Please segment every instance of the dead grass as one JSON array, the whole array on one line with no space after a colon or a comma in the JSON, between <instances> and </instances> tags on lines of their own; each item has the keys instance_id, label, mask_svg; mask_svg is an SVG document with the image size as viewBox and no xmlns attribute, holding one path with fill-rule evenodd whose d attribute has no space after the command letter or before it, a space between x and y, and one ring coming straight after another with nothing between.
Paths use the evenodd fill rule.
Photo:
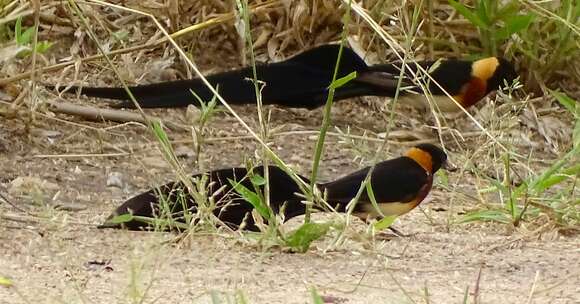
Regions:
<instances>
[{"instance_id":1,"label":"dead grass","mask_svg":"<svg viewBox=\"0 0 580 304\"><path fill-rule=\"evenodd\" d=\"M508 41L497 50L517 63L525 89L494 96L472 113L474 119L440 117L440 126L431 116L398 105L392 113L382 99L371 97L334 106L319 178L328 179L373 162L377 149L386 142L390 152L377 154L384 159L419 141L436 141L439 133L460 173L438 175L438 184L423 212L416 211L399 222L406 231L419 233L415 238L383 242L360 227L345 231L346 241L337 246L332 233L304 255L291 255L275 250L260 252L255 237L219 231L208 237L200 233L174 247L165 245L167 236L146 236L117 231L95 233L89 226L100 222L119 200L141 189L178 176L176 164L169 165L155 148L159 143L144 124L130 123L86 122L80 118L51 112L45 102L55 98L28 82L34 74L36 82L97 85L140 84L195 76L195 72L148 17L91 1L79 5L98 41L91 40L81 20L64 1L42 1L39 13L39 40L54 43L46 52L36 54L37 75L31 68L32 56L19 56L13 35L15 22L21 15L24 28L35 26L30 2L0 1L1 77L1 105L0 153L6 154L0 190L7 202L0 203L2 253L0 283L0 297L11 303L31 303L35 293L51 295L45 302L152 302L168 296L176 303L191 299L216 303L221 296L243 304L243 293L253 302L315 301L308 293L313 285L320 294L354 303L367 301L445 303L450 298L461 301L465 293L470 301L545 302L571 303L578 295L577 247L579 218L577 174L541 193L514 197L520 209L528 205L529 211L519 224L495 224L479 219L469 224L461 224L466 214L505 209L516 187L534 178L573 149L574 127L579 118L559 104L546 88L559 90L578 100L580 93L578 52L563 47L567 27L577 39L578 17L558 18L558 8L522 1L524 8L539 15L527 32ZM110 1L155 16L204 74L249 64L234 1L174 1ZM478 30L444 1L425 1L420 11L411 2L363 1L362 6L382 30L416 58L460 57L483 53ZM344 6L332 0L273 1L250 1L253 47L257 61L279 60L319 44L338 41L343 31ZM253 106L233 108L240 120L222 112L208 121L203 133L203 149L192 148L192 142L200 143L200 139L181 129L167 132L184 173L203 166L211 169L243 164L248 157L263 160L262 147L247 140L256 138L241 126L242 119L258 134L261 127ZM314 144L323 116L322 109L311 111L268 108L271 113L268 141L275 152L293 169L305 174L310 171ZM397 59L396 53L355 10L348 28L348 43L371 63ZM184 126L197 126L180 111L149 111ZM116 76L96 47L103 46L118 71ZM106 187L114 173L122 173L124 185ZM18 179L34 183L28 187L16 187ZM559 52L557 60L549 57L552 45ZM111 286L122 286L121 290L99 293L94 290L112 290ZM392 123L389 141L384 141L387 126ZM287 301L298 290L304 295ZM115 271L106 270L110 260ZM503 192L494 180L507 187ZM193 151L205 151L192 158ZM163 283L169 277L175 284ZM175 268L184 276L177 278Z\"/></svg>"}]
</instances>

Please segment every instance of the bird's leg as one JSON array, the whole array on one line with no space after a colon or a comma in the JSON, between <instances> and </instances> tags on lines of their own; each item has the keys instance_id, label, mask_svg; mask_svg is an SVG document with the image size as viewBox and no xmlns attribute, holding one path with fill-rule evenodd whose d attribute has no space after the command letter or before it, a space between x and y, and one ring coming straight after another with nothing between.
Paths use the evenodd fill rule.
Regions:
<instances>
[{"instance_id":1,"label":"bird's leg","mask_svg":"<svg viewBox=\"0 0 580 304\"><path fill-rule=\"evenodd\" d=\"M395 235L399 237L408 237L412 235L410 234L405 234L400 231L392 226L389 226L388 229L392 231L391 232Z\"/></svg>"},{"instance_id":2,"label":"bird's leg","mask_svg":"<svg viewBox=\"0 0 580 304\"><path fill-rule=\"evenodd\" d=\"M415 235L413 234L405 234L393 227L391 226L387 228L391 231L389 232L385 231L381 231L377 233L376 232L375 238L381 240L389 240L400 237L409 237Z\"/></svg>"}]
</instances>

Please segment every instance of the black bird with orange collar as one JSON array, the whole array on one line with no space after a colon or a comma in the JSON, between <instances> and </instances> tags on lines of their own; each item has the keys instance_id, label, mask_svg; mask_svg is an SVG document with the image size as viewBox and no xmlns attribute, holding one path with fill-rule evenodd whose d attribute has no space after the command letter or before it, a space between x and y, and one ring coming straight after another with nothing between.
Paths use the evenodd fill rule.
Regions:
<instances>
[{"instance_id":1,"label":"black bird with orange collar","mask_svg":"<svg viewBox=\"0 0 580 304\"><path fill-rule=\"evenodd\" d=\"M380 212L374 208L366 191L360 197L353 210L353 214L365 220L379 216L402 215L417 207L428 194L432 186L434 173L447 164L447 156L439 147L429 144L421 144L408 150L404 156L377 163L372 172L370 181ZM143 221L144 217L149 219L162 216L161 204L158 193L163 197L163 204L170 202L169 208L172 220L184 222L184 208L192 214L197 212L198 206L194 199L180 182L172 182L133 197L118 207L101 227L106 228L127 228L133 230L149 229L151 221ZM253 174L263 175L264 167L256 167L250 172L245 168L232 168L213 171L204 174L208 176L207 197L212 196L218 207L213 210L213 214L226 225L234 229L241 228L249 230L257 230L253 217L248 215L254 207L241 198L233 189L231 181L235 181L252 190L253 186L248 175ZM275 213L283 214L286 219L304 214L305 206L300 195L301 190L297 183L285 172L278 167L270 166L269 171L270 205ZM348 204L355 198L358 190L371 168L367 167L331 182L317 184L318 189L325 192L327 203L339 212L345 212ZM116 216L131 214L127 221L119 223L115 220ZM299 176L305 183L309 182L305 177ZM201 173L193 177L201 177Z\"/></svg>"},{"instance_id":2,"label":"black bird with orange collar","mask_svg":"<svg viewBox=\"0 0 580 304\"><path fill-rule=\"evenodd\" d=\"M339 51L339 45L323 45L301 53L284 61L256 66L258 79L264 82L265 86L261 92L263 104L274 104L286 107L314 109L325 104ZM417 65L427 70L434 69L430 73L434 80L438 83L465 108L471 106L504 83L513 81L517 76L512 64L502 58L490 57L475 61L457 60L453 59L434 61L426 61L409 64L410 70L417 71ZM355 71L358 76L335 91L334 101L360 96L395 96L401 64L397 63L368 66L352 49L345 47L342 53L337 77L343 77ZM192 91L204 101L210 100L214 95L200 79L189 79L129 87L132 93L142 108L163 108L184 107L190 104L199 104L197 98L193 96ZM254 87L251 81L253 73L251 66L240 69L211 75L206 78L219 92L224 99L231 104L254 104L256 99ZM69 92L79 91L86 96L121 100L115 107L135 107L123 88L88 87L69 87ZM411 73L406 73L402 83L402 101L421 107L427 105L422 91L413 80ZM455 103L445 95L439 87L431 81L428 86L435 102L442 111L455 111L459 110ZM51 90L55 86L46 86Z\"/></svg>"}]
</instances>

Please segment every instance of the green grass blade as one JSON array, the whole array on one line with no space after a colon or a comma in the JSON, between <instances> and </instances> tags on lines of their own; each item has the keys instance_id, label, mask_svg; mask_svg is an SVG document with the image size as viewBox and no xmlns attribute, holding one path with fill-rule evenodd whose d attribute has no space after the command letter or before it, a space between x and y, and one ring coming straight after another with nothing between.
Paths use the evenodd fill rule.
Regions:
<instances>
[{"instance_id":1,"label":"green grass blade","mask_svg":"<svg viewBox=\"0 0 580 304\"><path fill-rule=\"evenodd\" d=\"M314 190L315 187L325 142L327 132L330 125L332 112L331 111L334 99L335 89L329 89L323 112L322 124L319 130L319 134L315 145L314 156L310 178L309 192L308 194L310 201L315 203ZM343 48L347 40L350 21L351 0L349 0L346 10L343 16L343 31L341 37L341 43L340 43L333 74L331 85L337 80ZM306 205L304 221L309 223L311 214L311 205Z\"/></svg>"},{"instance_id":2,"label":"green grass blade","mask_svg":"<svg viewBox=\"0 0 580 304\"><path fill-rule=\"evenodd\" d=\"M507 187L503 184L497 180L492 178L488 180L493 184L494 187L498 189L501 193L506 194L509 192Z\"/></svg>"},{"instance_id":3,"label":"green grass blade","mask_svg":"<svg viewBox=\"0 0 580 304\"><path fill-rule=\"evenodd\" d=\"M160 144L162 152L167 161L169 161L173 167L178 166L178 161L175 156L173 148L170 140L167 134L163 129L161 122L157 120L151 122L152 130L155 136L158 140Z\"/></svg>"},{"instance_id":4,"label":"green grass blade","mask_svg":"<svg viewBox=\"0 0 580 304\"><path fill-rule=\"evenodd\" d=\"M469 300L469 286L467 286L464 292L463 300L462 302L463 304L467 304L469 303L468 298Z\"/></svg>"},{"instance_id":5,"label":"green grass blade","mask_svg":"<svg viewBox=\"0 0 580 304\"><path fill-rule=\"evenodd\" d=\"M255 174L250 177L250 179L251 183L255 186L262 186L266 184L266 182L265 178L258 174Z\"/></svg>"},{"instance_id":6,"label":"green grass blade","mask_svg":"<svg viewBox=\"0 0 580 304\"><path fill-rule=\"evenodd\" d=\"M460 3L454 0L448 0L449 4L459 13L463 16L475 26L482 29L488 29L488 25L477 15L468 9L467 7Z\"/></svg>"},{"instance_id":7,"label":"green grass blade","mask_svg":"<svg viewBox=\"0 0 580 304\"><path fill-rule=\"evenodd\" d=\"M550 167L530 182L530 187L535 193L539 193L543 192L543 186L547 180L553 176L554 174L559 173L559 170L568 163L569 160L573 157L577 157L580 150L580 145L577 145L570 151L565 155L557 161Z\"/></svg>"},{"instance_id":8,"label":"green grass blade","mask_svg":"<svg viewBox=\"0 0 580 304\"><path fill-rule=\"evenodd\" d=\"M331 225L328 223L319 223L309 222L303 224L289 235L286 241L286 245L300 252L306 252L310 248L310 244L314 241L320 238L325 235L328 231Z\"/></svg>"},{"instance_id":9,"label":"green grass blade","mask_svg":"<svg viewBox=\"0 0 580 304\"><path fill-rule=\"evenodd\" d=\"M575 120L575 124L573 132L573 143L574 147L580 146L580 106L577 106L579 102L571 98L565 94L557 91L550 90L550 92L562 106L563 106L574 116ZM578 7L580 8L580 4Z\"/></svg>"},{"instance_id":10,"label":"green grass blade","mask_svg":"<svg viewBox=\"0 0 580 304\"><path fill-rule=\"evenodd\" d=\"M237 290L235 297L236 299L236 303L241 304L248 304L249 302L243 290Z\"/></svg>"},{"instance_id":11,"label":"green grass blade","mask_svg":"<svg viewBox=\"0 0 580 304\"><path fill-rule=\"evenodd\" d=\"M389 227L393 224L397 217L396 215L386 216L383 213L376 199L372 186L370 182L366 182L366 188L367 194L370 200L372 205L380 216L381 220L378 221L373 224L373 226L377 231L381 231L388 228Z\"/></svg>"},{"instance_id":12,"label":"green grass blade","mask_svg":"<svg viewBox=\"0 0 580 304\"><path fill-rule=\"evenodd\" d=\"M265 205L259 195L247 188L243 185L230 179L227 179L237 193L246 201L252 205L259 213L264 219L269 220L271 216L270 215L269 207Z\"/></svg>"},{"instance_id":13,"label":"green grass blade","mask_svg":"<svg viewBox=\"0 0 580 304\"><path fill-rule=\"evenodd\" d=\"M366 188L367 194L370 200L373 207L381 217L384 217L384 215L377 202L370 181L365 180L366 184Z\"/></svg>"},{"instance_id":14,"label":"green grass blade","mask_svg":"<svg viewBox=\"0 0 580 304\"><path fill-rule=\"evenodd\" d=\"M44 53L50 48L54 45L54 43L47 41L40 41L37 43L36 50L37 52L42 54Z\"/></svg>"},{"instance_id":15,"label":"green grass blade","mask_svg":"<svg viewBox=\"0 0 580 304\"><path fill-rule=\"evenodd\" d=\"M445 187L449 187L449 177L445 170L440 170L436 172L436 173L438 184L439 184Z\"/></svg>"},{"instance_id":16,"label":"green grass blade","mask_svg":"<svg viewBox=\"0 0 580 304\"><path fill-rule=\"evenodd\" d=\"M390 227L394 222L397 218L397 216L395 215L389 215L391 216L386 216L384 217L380 220L374 223L373 226L374 227L376 231L382 231Z\"/></svg>"},{"instance_id":17,"label":"green grass blade","mask_svg":"<svg viewBox=\"0 0 580 304\"><path fill-rule=\"evenodd\" d=\"M22 45L26 45L30 44L34 33L35 29L34 27L29 27L31 28L28 28L22 33L20 37L20 41L18 41L18 44Z\"/></svg>"},{"instance_id":18,"label":"green grass blade","mask_svg":"<svg viewBox=\"0 0 580 304\"><path fill-rule=\"evenodd\" d=\"M211 303L214 304L219 304L223 303L223 302L220 297L220 295L216 290L212 290L210 291Z\"/></svg>"},{"instance_id":19,"label":"green grass blade","mask_svg":"<svg viewBox=\"0 0 580 304\"><path fill-rule=\"evenodd\" d=\"M490 1L488 0L479 0L479 1L476 5L475 9L475 13L481 21L489 27L492 23L491 19L493 16L492 8L491 10L492 4L488 2Z\"/></svg>"},{"instance_id":20,"label":"green grass blade","mask_svg":"<svg viewBox=\"0 0 580 304\"><path fill-rule=\"evenodd\" d=\"M578 164L564 169L560 171L539 181L535 186L536 191L542 192L551 187L562 182L567 179L576 176L580 176L580 164Z\"/></svg>"},{"instance_id":21,"label":"green grass blade","mask_svg":"<svg viewBox=\"0 0 580 304\"><path fill-rule=\"evenodd\" d=\"M13 285L13 282L9 279L5 277L1 276L0 277L0 286L9 287Z\"/></svg>"},{"instance_id":22,"label":"green grass blade","mask_svg":"<svg viewBox=\"0 0 580 304\"><path fill-rule=\"evenodd\" d=\"M520 5L518 1L511 1L502 7L498 9L498 10L495 15L497 20L508 20L513 16L518 14L520 10Z\"/></svg>"},{"instance_id":23,"label":"green grass blade","mask_svg":"<svg viewBox=\"0 0 580 304\"><path fill-rule=\"evenodd\" d=\"M576 120L575 127L573 133L573 144L575 148L576 148L580 147L580 118L577 118ZM580 107L577 107L576 113L579 117L580 115Z\"/></svg>"},{"instance_id":24,"label":"green grass blade","mask_svg":"<svg viewBox=\"0 0 580 304\"><path fill-rule=\"evenodd\" d=\"M105 225L110 224L120 224L128 222L133 220L134 218L132 214L123 214L115 216L113 218L109 219L104 223Z\"/></svg>"},{"instance_id":25,"label":"green grass blade","mask_svg":"<svg viewBox=\"0 0 580 304\"><path fill-rule=\"evenodd\" d=\"M184 230L190 228L187 224L180 222L178 222L172 219L152 218L151 217L137 216L133 215L133 219L137 221L143 222L155 227L173 227L177 228L184 229Z\"/></svg>"},{"instance_id":26,"label":"green grass blade","mask_svg":"<svg viewBox=\"0 0 580 304\"><path fill-rule=\"evenodd\" d=\"M577 101L571 98L565 94L557 91L551 90L549 90L550 92L562 106L564 106L568 111L574 115L576 119L579 119L580 117L577 116L576 109Z\"/></svg>"},{"instance_id":27,"label":"green grass blade","mask_svg":"<svg viewBox=\"0 0 580 304\"><path fill-rule=\"evenodd\" d=\"M315 287L312 287L310 290L311 296L314 304L323 304L325 303L321 296L318 293Z\"/></svg>"},{"instance_id":28,"label":"green grass blade","mask_svg":"<svg viewBox=\"0 0 580 304\"><path fill-rule=\"evenodd\" d=\"M501 41L507 39L513 34L517 33L527 28L533 21L535 16L531 14L526 15L518 15L512 16L507 20L505 22L505 26L497 31L494 36L497 41Z\"/></svg>"},{"instance_id":29,"label":"green grass blade","mask_svg":"<svg viewBox=\"0 0 580 304\"><path fill-rule=\"evenodd\" d=\"M460 221L460 223L466 223L476 221L493 221L508 224L512 222L510 218L506 214L505 210L485 210L479 211L469 213L463 217Z\"/></svg>"},{"instance_id":30,"label":"green grass blade","mask_svg":"<svg viewBox=\"0 0 580 304\"><path fill-rule=\"evenodd\" d=\"M357 77L357 75L356 70L355 72L351 72L351 73L343 77L337 79L330 84L329 89L335 89L339 88L343 86L350 81Z\"/></svg>"},{"instance_id":31,"label":"green grass blade","mask_svg":"<svg viewBox=\"0 0 580 304\"><path fill-rule=\"evenodd\" d=\"M148 224L154 227L173 227L183 229L188 229L190 225L180 222L178 222L172 219L160 218L155 218L142 216L138 216L130 214L121 214L123 215L118 215L110 219L106 220L103 224L105 226L109 225L113 225L125 223L131 221L137 221Z\"/></svg>"},{"instance_id":32,"label":"green grass blade","mask_svg":"<svg viewBox=\"0 0 580 304\"><path fill-rule=\"evenodd\" d=\"M18 17L15 24L14 34L15 36L15 40L18 45L22 45L22 17Z\"/></svg>"}]
</instances>

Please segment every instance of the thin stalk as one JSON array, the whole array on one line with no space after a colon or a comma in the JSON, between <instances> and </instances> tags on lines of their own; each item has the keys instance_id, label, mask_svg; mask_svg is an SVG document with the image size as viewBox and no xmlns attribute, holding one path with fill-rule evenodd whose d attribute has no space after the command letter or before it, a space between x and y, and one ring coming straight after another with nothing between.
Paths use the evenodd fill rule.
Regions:
<instances>
[{"instance_id":1,"label":"thin stalk","mask_svg":"<svg viewBox=\"0 0 580 304\"><path fill-rule=\"evenodd\" d=\"M427 3L427 7L429 15L427 33L428 31L428 38L431 38L428 42L428 46L429 56L430 59L434 59L434 46L433 39L435 39L434 26L434 21L433 19L435 18L433 0L428 0Z\"/></svg>"},{"instance_id":2,"label":"thin stalk","mask_svg":"<svg viewBox=\"0 0 580 304\"><path fill-rule=\"evenodd\" d=\"M511 164L509 153L508 153L504 155L505 177L505 186L507 190L508 206L508 210L509 210L512 221L515 221L516 217L515 197L514 196L512 192L511 177L511 172L510 168Z\"/></svg>"},{"instance_id":3,"label":"thin stalk","mask_svg":"<svg viewBox=\"0 0 580 304\"><path fill-rule=\"evenodd\" d=\"M402 62L402 67L400 72L394 97L393 98L391 107L389 120L385 130L385 135L383 140L372 161L373 165L368 172L355 197L349 204L347 207L347 224L354 209L359 199L366 187L371 181L371 177L379 158L383 153L388 144L389 133L394 123L394 110L400 94L400 88L402 87L402 83L407 66L407 54L409 54L409 50L405 48L405 50ZM414 33L418 23L418 14L421 10L423 2L421 1L419 5L415 9L411 26L412 28L411 32ZM405 45L410 48L412 39L412 35L407 35ZM342 233L336 240L341 240L344 234ZM378 208L377 212L382 215L382 213Z\"/></svg>"},{"instance_id":4,"label":"thin stalk","mask_svg":"<svg viewBox=\"0 0 580 304\"><path fill-rule=\"evenodd\" d=\"M225 13L201 23L195 24L163 37L155 41L116 50L110 51L109 56L133 52L145 49L151 49L160 45L168 42L170 37L174 39L184 35L222 24L231 21L235 17L233 13ZM98 54L89 56L44 67L39 67L37 72L41 73L59 70L71 65L92 61L104 58L105 54L100 53ZM0 86L20 80L32 77L32 71L21 73L17 75L0 79ZM257 11L274 7L278 2L278 0L273 0L250 6L250 10ZM94 3L89 2L86 4L95 5L108 5L112 7L121 8L127 11L149 17L149 15L139 11L98 1L93 1ZM22 14L14 15L7 19L6 18L0 19L0 25L16 20L19 17L24 17L34 13L31 9ZM43 11L59 4L57 1L55 4L46 5L39 9Z\"/></svg>"},{"instance_id":5,"label":"thin stalk","mask_svg":"<svg viewBox=\"0 0 580 304\"><path fill-rule=\"evenodd\" d=\"M326 136L331 120L331 112L335 90L329 83L329 91L324 109L323 119L319 134L315 148L311 177L310 186L309 201L314 203L314 190L316 183L317 176ZM350 16L351 0L349 0L343 20L343 31L341 37L341 41L332 79L332 83L336 81L344 44L348 36L348 26L350 22ZM310 222L312 205L308 204L307 203L305 211L305 223Z\"/></svg>"},{"instance_id":6,"label":"thin stalk","mask_svg":"<svg viewBox=\"0 0 580 304\"><path fill-rule=\"evenodd\" d=\"M34 33L32 43L31 70L32 70L30 87L31 107L28 118L28 122L26 130L30 132L29 126L32 125L35 116L34 114L36 110L38 103L38 98L36 88L36 81L38 76L37 65L37 56L38 34L39 27L40 21L40 5L39 0L32 0L31 3L33 8L34 26Z\"/></svg>"},{"instance_id":7,"label":"thin stalk","mask_svg":"<svg viewBox=\"0 0 580 304\"><path fill-rule=\"evenodd\" d=\"M244 28L244 34L243 38L247 45L250 56L250 61L252 68L253 83L256 97L257 111L260 128L260 138L266 143L268 139L268 128L267 121L264 120L263 113L263 107L260 83L259 83L256 66L255 55L253 48L253 41L250 28L250 11L247 0L237 0L238 7L243 20ZM269 163L268 151L262 148L262 162L264 169L263 175L265 182L263 195L266 204L270 209L270 198L269 175L268 167ZM275 216L268 222L271 225L276 226Z\"/></svg>"},{"instance_id":8,"label":"thin stalk","mask_svg":"<svg viewBox=\"0 0 580 304\"><path fill-rule=\"evenodd\" d=\"M398 51L406 52L405 50L394 38L372 19L360 5L356 3L352 3L351 6L353 11L363 19L373 30L389 47L395 51L394 54L398 59L402 61L403 57ZM478 120L459 104L455 98L448 92L421 66L417 66L418 71L422 73L435 85L460 108L460 109L480 130L503 150L508 152L508 149L493 135L485 128L481 124ZM417 77L417 73L411 70L409 72L412 77ZM424 86L420 83L417 84L425 91ZM349 2L352 0L342 0L343 3Z\"/></svg>"},{"instance_id":9,"label":"thin stalk","mask_svg":"<svg viewBox=\"0 0 580 304\"><path fill-rule=\"evenodd\" d=\"M120 73L116 67L112 62L104 49L100 43L97 37L91 29L90 25L88 21L78 6L75 0L68 0L68 2L71 7L75 12L85 27L87 32L90 37L95 43L99 51L109 66L113 71L121 83L122 86L129 97L142 116L144 120L148 126L152 127L152 123L145 114L134 96L130 90L124 78L120 76Z\"/></svg>"},{"instance_id":10,"label":"thin stalk","mask_svg":"<svg viewBox=\"0 0 580 304\"><path fill-rule=\"evenodd\" d=\"M100 43L93 31L92 31L89 23L78 6L75 0L68 0L69 5L75 12L85 27L88 34L95 43L100 53L104 55L104 58L109 66L113 71L121 83L125 91L136 108L142 116L148 127L156 137L160 146L161 150L166 157L170 164L174 169L179 178L186 186L186 187L192 191L194 190L193 185L185 173L183 169L172 152L171 146L159 123L152 122L147 116L128 87L127 83L126 83L118 70L112 62Z\"/></svg>"},{"instance_id":11,"label":"thin stalk","mask_svg":"<svg viewBox=\"0 0 580 304\"><path fill-rule=\"evenodd\" d=\"M157 27L192 70L194 71L196 75L216 97L220 102L236 119L242 126L264 149L272 160L292 178L300 188L303 193L308 193L309 189L309 185L302 179L273 151L266 144L233 109L223 98L216 89L201 72L186 53L180 47L154 15L137 10L106 2L99 0L92 0L92 2L103 6L116 8L121 11L125 11L148 17ZM133 95L128 92L131 98L135 103ZM115 70L113 65L113 70Z\"/></svg>"}]
</instances>

